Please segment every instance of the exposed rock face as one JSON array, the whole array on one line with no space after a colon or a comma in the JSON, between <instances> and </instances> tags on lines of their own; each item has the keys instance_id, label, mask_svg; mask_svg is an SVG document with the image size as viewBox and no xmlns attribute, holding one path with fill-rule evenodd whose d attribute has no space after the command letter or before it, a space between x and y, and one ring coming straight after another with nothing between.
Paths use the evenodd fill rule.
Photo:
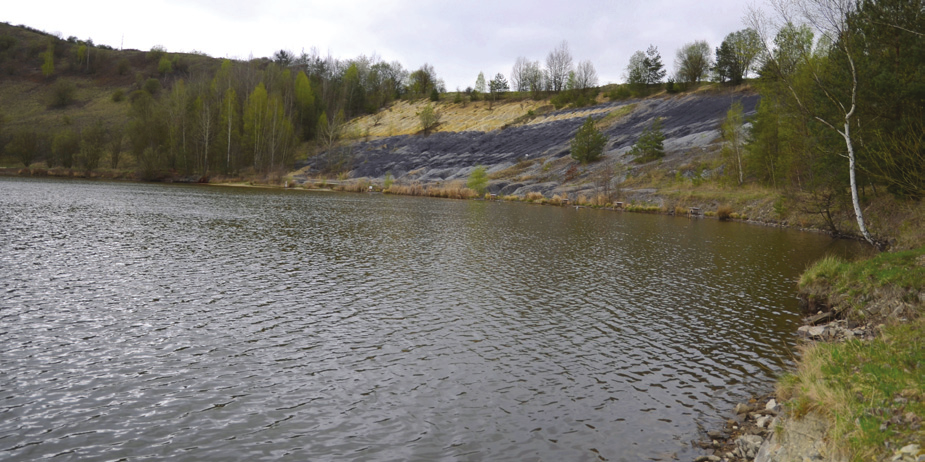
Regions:
<instances>
[{"instance_id":1,"label":"exposed rock face","mask_svg":"<svg viewBox=\"0 0 925 462\"><path fill-rule=\"evenodd\" d=\"M353 157L351 177L381 178L389 171L395 179L417 181L424 183L466 178L476 165L486 166L490 172L507 168L523 160L544 158L547 162L570 155L569 142L583 122L587 109L554 111L527 124L488 132L467 131L461 132L439 132L429 135L403 135L356 143L352 147ZM754 112L759 98L756 94L737 93L733 94L694 94L677 97L608 103L602 107L617 109L628 104L636 104L632 111L604 130L610 140L605 151L606 157L625 163L630 160L622 158L656 116L662 118L662 130L666 138L664 144L666 152L679 154L714 143L719 136L718 127L733 101L740 101L746 114ZM309 166L314 170L323 170L328 164L327 153L322 153L295 167ZM523 187L548 181L548 175L535 174L521 182ZM596 111L595 118L604 118L609 111ZM546 194L551 186L546 185L541 190Z\"/></svg>"}]
</instances>

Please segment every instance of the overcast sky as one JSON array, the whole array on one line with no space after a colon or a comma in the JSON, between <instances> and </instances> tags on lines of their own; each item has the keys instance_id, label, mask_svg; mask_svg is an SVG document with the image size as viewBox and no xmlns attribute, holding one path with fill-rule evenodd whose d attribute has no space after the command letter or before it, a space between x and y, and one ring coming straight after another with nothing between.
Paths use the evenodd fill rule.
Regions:
<instances>
[{"instance_id":1,"label":"overcast sky","mask_svg":"<svg viewBox=\"0 0 925 462\"><path fill-rule=\"evenodd\" d=\"M669 71L673 72L675 51L685 43L705 39L715 49L727 34L743 28L742 19L748 4L742 0L681 1L677 0L568 0L564 1L532 0L493 1L357 0L152 0L136 1L114 0L9 0L0 10L0 21L93 41L119 48L146 50L161 44L171 52L201 51L215 57L241 58L269 56L281 48L297 53L316 47L321 53L343 59L374 54L386 61L399 61L409 71L429 62L450 91L473 85L480 70L489 78L500 72L508 76L518 55L540 61L563 40L567 41L575 62L590 60L598 72L600 83L621 82L631 54L656 44Z\"/></svg>"}]
</instances>

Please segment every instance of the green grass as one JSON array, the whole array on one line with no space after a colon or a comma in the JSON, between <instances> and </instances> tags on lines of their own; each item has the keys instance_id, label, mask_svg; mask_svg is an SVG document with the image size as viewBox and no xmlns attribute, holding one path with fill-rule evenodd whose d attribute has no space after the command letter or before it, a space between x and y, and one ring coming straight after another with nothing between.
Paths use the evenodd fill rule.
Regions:
<instances>
[{"instance_id":1,"label":"green grass","mask_svg":"<svg viewBox=\"0 0 925 462\"><path fill-rule=\"evenodd\" d=\"M921 314L923 302L920 296L925 285L925 246L911 250L879 254L872 258L856 262L846 262L836 257L826 257L809 267L802 275L799 282L800 291L806 296L813 298L850 317L866 317L871 315L868 309L871 304L876 303L894 306L905 305L915 313Z\"/></svg>"},{"instance_id":2,"label":"green grass","mask_svg":"<svg viewBox=\"0 0 925 462\"><path fill-rule=\"evenodd\" d=\"M829 419L827 441L831 449L853 461L883 460L893 455L893 450L911 443L922 443L925 439L922 421L925 417L925 317L912 322L884 327L881 337L868 341L854 340L843 343L815 343L805 349L797 371L782 378L778 385L778 396L787 399L790 412L797 417L811 411L818 412Z\"/></svg>"},{"instance_id":3,"label":"green grass","mask_svg":"<svg viewBox=\"0 0 925 462\"><path fill-rule=\"evenodd\" d=\"M620 106L606 115L595 123L595 127L599 129L603 129L611 127L618 121L635 110L637 106L636 104L627 104L629 105Z\"/></svg>"}]
</instances>

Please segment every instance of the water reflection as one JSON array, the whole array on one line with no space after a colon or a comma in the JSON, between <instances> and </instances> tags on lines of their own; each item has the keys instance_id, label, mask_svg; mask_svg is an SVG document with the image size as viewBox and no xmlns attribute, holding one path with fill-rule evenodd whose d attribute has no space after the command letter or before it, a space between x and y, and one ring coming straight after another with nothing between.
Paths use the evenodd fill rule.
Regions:
<instances>
[{"instance_id":1,"label":"water reflection","mask_svg":"<svg viewBox=\"0 0 925 462\"><path fill-rule=\"evenodd\" d=\"M136 184L0 179L0 344L4 365L0 380L0 450L6 459L25 460L62 455L72 458L234 459L247 458L382 460L551 460L688 458L698 426L718 421L737 398L765 386L787 362L798 317L792 281L807 262L827 251L851 252L822 236L711 221L498 203L431 200L401 197Z\"/></svg>"}]
</instances>

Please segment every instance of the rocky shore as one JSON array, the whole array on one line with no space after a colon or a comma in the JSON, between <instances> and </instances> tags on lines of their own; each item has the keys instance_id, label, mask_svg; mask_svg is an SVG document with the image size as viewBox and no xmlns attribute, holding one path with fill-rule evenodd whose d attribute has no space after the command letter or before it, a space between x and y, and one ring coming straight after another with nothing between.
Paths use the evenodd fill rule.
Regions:
<instances>
[{"instance_id":1,"label":"rocky shore","mask_svg":"<svg viewBox=\"0 0 925 462\"><path fill-rule=\"evenodd\" d=\"M711 454L696 457L695 462L739 462L842 461L831 453L825 442L828 423L821 415L811 412L798 418L791 418L774 393L752 398L735 406L732 417L728 418L721 429L708 431L703 440L693 443ZM798 329L797 334L804 342L841 342L853 339L869 340L879 336L882 325L862 324L837 318L833 312L818 312L805 320L805 324ZM893 450L894 455L888 460L892 462L925 462L925 452L920 444L910 444Z\"/></svg>"}]
</instances>

